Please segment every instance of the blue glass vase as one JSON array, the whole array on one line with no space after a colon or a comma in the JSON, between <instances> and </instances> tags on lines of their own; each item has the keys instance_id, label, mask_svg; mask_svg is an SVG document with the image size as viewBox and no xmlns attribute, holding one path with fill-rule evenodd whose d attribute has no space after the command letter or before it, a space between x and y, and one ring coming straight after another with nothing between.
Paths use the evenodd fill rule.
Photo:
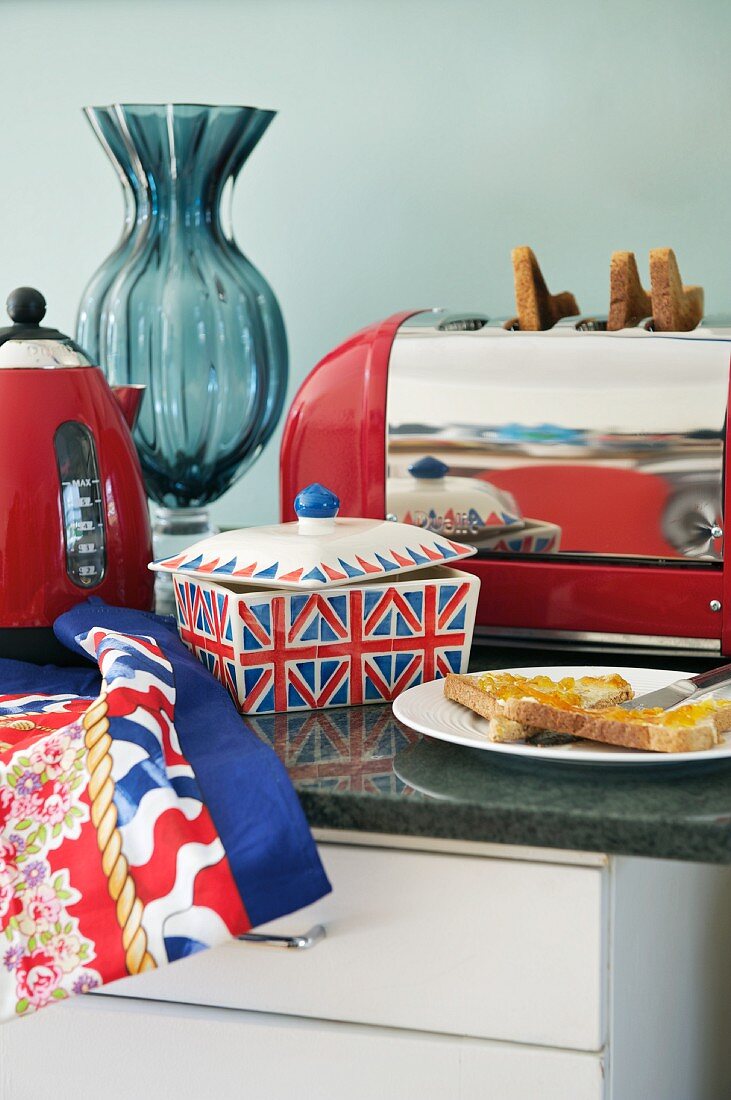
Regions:
<instances>
[{"instance_id":1,"label":"blue glass vase","mask_svg":"<svg viewBox=\"0 0 731 1100\"><path fill-rule=\"evenodd\" d=\"M234 181L276 112L237 106L119 104L84 109L93 129L117 171L125 199L125 224L119 243L89 281L81 300L76 338L113 384L143 383L146 389L135 434L148 494L158 506L158 531L177 532L184 538L208 530L207 509L254 462L276 426L285 398L288 362L286 336L280 308L269 284L237 247L231 229L230 207Z\"/></svg>"}]
</instances>

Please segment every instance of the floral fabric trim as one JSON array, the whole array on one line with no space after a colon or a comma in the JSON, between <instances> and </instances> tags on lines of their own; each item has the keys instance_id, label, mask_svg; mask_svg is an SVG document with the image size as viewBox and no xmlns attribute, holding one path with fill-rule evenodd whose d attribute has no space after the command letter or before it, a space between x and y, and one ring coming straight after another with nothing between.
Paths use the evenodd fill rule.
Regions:
<instances>
[{"instance_id":1,"label":"floral fabric trim","mask_svg":"<svg viewBox=\"0 0 731 1100\"><path fill-rule=\"evenodd\" d=\"M82 896L71 886L68 869L52 871L49 855L66 841L79 839L82 825L89 819L88 807L81 799L88 781L83 731L80 720L41 736L33 745L0 754L0 945L0 989L6 1002L0 1008L24 1015L73 993L85 992L101 984L100 974L89 965L95 960L94 943L80 932L78 918L70 911ZM36 726L30 715L14 723L15 729ZM2 971L10 981L2 981Z\"/></svg>"}]
</instances>

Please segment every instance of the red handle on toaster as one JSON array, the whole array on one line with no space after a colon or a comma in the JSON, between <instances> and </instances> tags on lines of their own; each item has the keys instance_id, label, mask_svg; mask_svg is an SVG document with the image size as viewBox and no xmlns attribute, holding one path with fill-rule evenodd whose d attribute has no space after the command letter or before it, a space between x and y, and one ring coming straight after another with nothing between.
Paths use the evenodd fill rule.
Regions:
<instances>
[{"instance_id":1,"label":"red handle on toaster","mask_svg":"<svg viewBox=\"0 0 731 1100\"><path fill-rule=\"evenodd\" d=\"M388 364L394 338L401 324L420 310L411 310L395 314L386 320L363 329L329 354L310 373L296 394L286 421L280 455L280 511L282 521L294 520L294 497L301 489L312 482L324 483L341 498L341 515L383 519L385 511L386 457L385 453ZM317 448L311 446L313 437L317 437Z\"/></svg>"}]
</instances>

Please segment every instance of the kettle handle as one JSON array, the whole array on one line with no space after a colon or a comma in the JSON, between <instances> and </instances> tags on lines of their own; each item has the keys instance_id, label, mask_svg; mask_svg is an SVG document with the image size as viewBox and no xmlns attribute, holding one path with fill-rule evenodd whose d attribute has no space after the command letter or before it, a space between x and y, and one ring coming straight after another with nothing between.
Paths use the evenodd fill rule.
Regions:
<instances>
[{"instance_id":1,"label":"kettle handle","mask_svg":"<svg viewBox=\"0 0 731 1100\"><path fill-rule=\"evenodd\" d=\"M112 392L131 432L134 429L146 386L137 384L111 386Z\"/></svg>"}]
</instances>

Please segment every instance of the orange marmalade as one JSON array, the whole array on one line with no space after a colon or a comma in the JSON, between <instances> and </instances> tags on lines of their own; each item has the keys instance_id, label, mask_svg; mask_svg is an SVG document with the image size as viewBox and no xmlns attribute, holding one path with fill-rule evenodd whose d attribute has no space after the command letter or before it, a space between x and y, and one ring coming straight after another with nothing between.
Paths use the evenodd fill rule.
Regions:
<instances>
[{"instance_id":1,"label":"orange marmalade","mask_svg":"<svg viewBox=\"0 0 731 1100\"><path fill-rule=\"evenodd\" d=\"M602 717L624 721L660 724L667 727L686 728L693 727L720 710L731 705L731 701L713 699L682 705L670 710L659 708L624 709L617 707L602 709L593 713L600 713Z\"/></svg>"},{"instance_id":2,"label":"orange marmalade","mask_svg":"<svg viewBox=\"0 0 731 1100\"><path fill-rule=\"evenodd\" d=\"M670 710L659 708L624 709L618 706L585 708L582 704L581 689L603 686L621 690L630 686L619 674L599 677L564 677L556 682L544 674L530 678L510 673L484 673L477 680L480 689L500 700L519 699L531 700L551 706L557 709L614 719L625 722L638 722L685 728L692 727L721 709L731 706L731 700L706 700L682 705Z\"/></svg>"},{"instance_id":3,"label":"orange marmalade","mask_svg":"<svg viewBox=\"0 0 731 1100\"><path fill-rule=\"evenodd\" d=\"M485 673L477 679L480 689L502 701L510 699L529 699L567 711L586 709L582 705L581 687L588 688L601 685L619 690L629 687L629 683L618 674L600 677L565 677L556 682L547 676L540 675L530 678L510 673Z\"/></svg>"}]
</instances>

